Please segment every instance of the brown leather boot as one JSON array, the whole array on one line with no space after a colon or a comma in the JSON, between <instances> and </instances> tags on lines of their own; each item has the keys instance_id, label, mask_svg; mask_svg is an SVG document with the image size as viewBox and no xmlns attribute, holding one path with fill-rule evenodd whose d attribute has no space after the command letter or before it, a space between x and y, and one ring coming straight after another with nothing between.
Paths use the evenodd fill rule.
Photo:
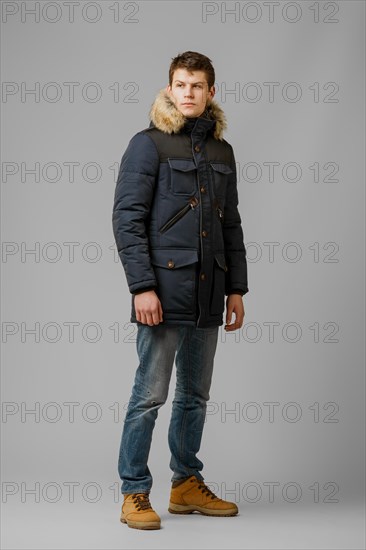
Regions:
<instances>
[{"instance_id":1,"label":"brown leather boot","mask_svg":"<svg viewBox=\"0 0 366 550\"><path fill-rule=\"evenodd\" d=\"M205 515L214 516L235 516L238 512L238 508L236 504L232 502L225 501L219 498L206 486L204 482L199 480L193 475L177 486L172 486L170 500L168 509L170 513L179 514L189 514L195 511Z\"/></svg>"},{"instance_id":2,"label":"brown leather boot","mask_svg":"<svg viewBox=\"0 0 366 550\"><path fill-rule=\"evenodd\" d=\"M135 493L133 494L125 494L121 514L120 521L123 523L127 523L128 527L139 529L160 529L161 523L160 517L158 515L152 508L149 499L149 493Z\"/></svg>"}]
</instances>

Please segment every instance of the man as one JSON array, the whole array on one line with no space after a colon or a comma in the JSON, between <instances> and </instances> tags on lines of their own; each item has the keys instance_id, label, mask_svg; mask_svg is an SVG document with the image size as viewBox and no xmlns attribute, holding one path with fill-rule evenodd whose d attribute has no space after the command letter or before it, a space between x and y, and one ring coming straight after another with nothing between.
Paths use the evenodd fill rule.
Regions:
<instances>
[{"instance_id":1,"label":"man","mask_svg":"<svg viewBox=\"0 0 366 550\"><path fill-rule=\"evenodd\" d=\"M161 521L148 499L153 480L147 462L158 409L166 402L174 359L177 370L177 380L168 437L171 454L170 468L173 472L169 513L186 514L195 511L211 516L232 516L238 513L237 504L219 499L204 483L202 474L203 464L196 455L200 447L210 387L219 328L222 324L226 297L226 330L231 331L241 328L244 318L243 295L248 292L246 254L239 212L235 161L232 147L222 136L227 125L224 113L214 99L215 73L210 59L200 53L188 51L173 58L169 72L169 85L159 92L150 110L150 126L133 136L122 158L116 187L113 212L113 229L118 251L132 296L131 321L138 324L137 338L138 366L123 428L118 467L124 498L120 520L132 528L159 529Z\"/></svg>"}]
</instances>

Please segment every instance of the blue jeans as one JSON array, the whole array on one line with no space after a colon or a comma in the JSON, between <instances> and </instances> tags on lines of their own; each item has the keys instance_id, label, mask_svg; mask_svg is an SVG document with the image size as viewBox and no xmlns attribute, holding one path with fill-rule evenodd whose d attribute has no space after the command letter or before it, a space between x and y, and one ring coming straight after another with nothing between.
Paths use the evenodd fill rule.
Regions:
<instances>
[{"instance_id":1,"label":"blue jeans","mask_svg":"<svg viewBox=\"0 0 366 550\"><path fill-rule=\"evenodd\" d=\"M195 456L200 447L210 389L218 335L218 327L206 328L197 328L193 326L160 324L155 326L138 325L137 340L137 350L139 362L124 422L119 455L118 470L122 482L121 493L150 492L152 485L152 476L147 464L155 422L159 409L167 399L174 358L176 363L176 385L168 434L168 441L171 454L170 467L173 472L172 481L193 475L202 480L203 463Z\"/></svg>"}]
</instances>

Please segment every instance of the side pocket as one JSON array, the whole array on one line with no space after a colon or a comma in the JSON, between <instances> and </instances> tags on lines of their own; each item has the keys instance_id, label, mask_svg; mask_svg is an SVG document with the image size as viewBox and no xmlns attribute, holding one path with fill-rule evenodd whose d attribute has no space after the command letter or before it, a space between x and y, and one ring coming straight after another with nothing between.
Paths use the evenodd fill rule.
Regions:
<instances>
[{"instance_id":1,"label":"side pocket","mask_svg":"<svg viewBox=\"0 0 366 550\"><path fill-rule=\"evenodd\" d=\"M194 249L151 249L151 262L153 266L158 284L157 293L162 304L163 313L194 313L195 307L196 265L198 261L198 252Z\"/></svg>"},{"instance_id":2,"label":"side pocket","mask_svg":"<svg viewBox=\"0 0 366 550\"><path fill-rule=\"evenodd\" d=\"M225 305L225 274L228 270L225 259L225 253L215 253L215 259L213 269L213 275L211 293L210 309L210 313L214 315L219 315L223 313Z\"/></svg>"},{"instance_id":3,"label":"side pocket","mask_svg":"<svg viewBox=\"0 0 366 550\"><path fill-rule=\"evenodd\" d=\"M198 199L195 197L191 197L188 204L186 205L173 216L160 228L159 232L162 234L166 232L168 230L174 225L189 212L190 209L194 210L199 203Z\"/></svg>"}]
</instances>

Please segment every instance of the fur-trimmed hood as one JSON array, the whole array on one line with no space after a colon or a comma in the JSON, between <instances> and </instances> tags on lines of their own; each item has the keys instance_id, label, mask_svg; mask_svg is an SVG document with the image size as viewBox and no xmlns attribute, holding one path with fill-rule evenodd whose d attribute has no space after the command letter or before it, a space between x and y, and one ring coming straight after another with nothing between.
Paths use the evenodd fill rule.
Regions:
<instances>
[{"instance_id":1,"label":"fur-trimmed hood","mask_svg":"<svg viewBox=\"0 0 366 550\"><path fill-rule=\"evenodd\" d=\"M169 96L165 89L161 89L157 95L151 107L149 114L149 118L156 128L168 134L177 133L183 128L188 119L176 107L172 100ZM201 116L216 121L213 132L214 139L223 140L223 132L227 127L227 123L225 115L222 109L215 100L212 99L208 104L205 111Z\"/></svg>"}]
</instances>

